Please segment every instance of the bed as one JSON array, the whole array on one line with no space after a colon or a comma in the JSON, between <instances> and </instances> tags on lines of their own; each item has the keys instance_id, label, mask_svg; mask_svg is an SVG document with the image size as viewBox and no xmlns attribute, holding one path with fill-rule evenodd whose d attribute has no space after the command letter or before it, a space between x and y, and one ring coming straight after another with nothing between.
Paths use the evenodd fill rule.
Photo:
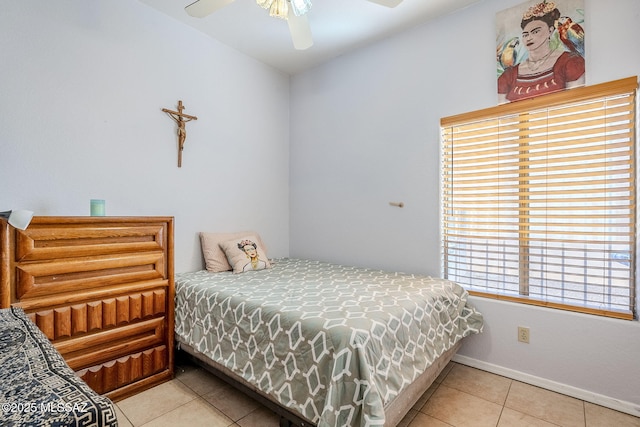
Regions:
<instances>
[{"instance_id":1,"label":"bed","mask_svg":"<svg viewBox=\"0 0 640 427\"><path fill-rule=\"evenodd\" d=\"M114 406L108 398L99 395L92 390L75 374L47 338L27 316L20 307L0 309L0 387L0 424L13 427L26 426L117 426L117 419Z\"/></svg>"},{"instance_id":2,"label":"bed","mask_svg":"<svg viewBox=\"0 0 640 427\"><path fill-rule=\"evenodd\" d=\"M283 258L271 260L270 268L244 272L204 270L176 275L175 334L179 348L218 375L267 402L284 418L280 425L320 426L395 426L426 390L458 349L463 338L482 331L483 316L467 303L467 291L453 282L420 275L387 272L302 259Z\"/></svg>"}]
</instances>

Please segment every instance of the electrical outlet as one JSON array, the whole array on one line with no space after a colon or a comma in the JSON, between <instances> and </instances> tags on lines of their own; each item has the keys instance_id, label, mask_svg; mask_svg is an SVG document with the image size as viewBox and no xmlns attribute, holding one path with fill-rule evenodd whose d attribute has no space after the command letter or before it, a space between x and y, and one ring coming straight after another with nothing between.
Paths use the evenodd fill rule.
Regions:
<instances>
[{"instance_id":1,"label":"electrical outlet","mask_svg":"<svg viewBox=\"0 0 640 427\"><path fill-rule=\"evenodd\" d=\"M529 328L525 327L518 327L518 341L520 342L527 343L528 345L530 338L530 333Z\"/></svg>"}]
</instances>

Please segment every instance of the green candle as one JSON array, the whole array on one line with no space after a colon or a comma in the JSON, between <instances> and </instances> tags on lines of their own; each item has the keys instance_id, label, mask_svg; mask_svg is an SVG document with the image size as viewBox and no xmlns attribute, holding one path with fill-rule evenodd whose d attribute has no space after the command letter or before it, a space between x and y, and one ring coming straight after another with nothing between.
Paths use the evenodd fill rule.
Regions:
<instances>
[{"instance_id":1,"label":"green candle","mask_svg":"<svg viewBox=\"0 0 640 427\"><path fill-rule=\"evenodd\" d=\"M105 200L101 199L91 199L90 204L90 215L93 216L105 216Z\"/></svg>"}]
</instances>

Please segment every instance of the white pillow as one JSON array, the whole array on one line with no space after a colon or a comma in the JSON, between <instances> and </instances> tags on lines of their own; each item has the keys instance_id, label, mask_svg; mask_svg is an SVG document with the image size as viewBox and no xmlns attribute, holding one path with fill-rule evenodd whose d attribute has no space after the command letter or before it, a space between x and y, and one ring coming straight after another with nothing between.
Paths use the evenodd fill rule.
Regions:
<instances>
[{"instance_id":1,"label":"white pillow","mask_svg":"<svg viewBox=\"0 0 640 427\"><path fill-rule=\"evenodd\" d=\"M220 243L230 240L240 238L247 236L263 248L265 247L258 233L250 231L245 231L241 232L221 233L200 232L201 246L205 262L205 266L208 271L215 272L220 272L232 270L232 266L230 265L224 252L220 246Z\"/></svg>"},{"instance_id":2,"label":"white pillow","mask_svg":"<svg viewBox=\"0 0 640 427\"><path fill-rule=\"evenodd\" d=\"M232 266L234 273L240 273L270 268L270 264L263 246L257 240L254 235L247 235L245 236L220 243L220 247L224 252L230 265Z\"/></svg>"}]
</instances>

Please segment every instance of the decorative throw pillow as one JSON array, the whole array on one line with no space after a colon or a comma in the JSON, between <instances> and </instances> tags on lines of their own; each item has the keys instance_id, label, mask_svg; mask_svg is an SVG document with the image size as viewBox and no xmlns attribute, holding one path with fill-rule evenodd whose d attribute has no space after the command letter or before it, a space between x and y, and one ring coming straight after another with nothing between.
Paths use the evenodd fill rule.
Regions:
<instances>
[{"instance_id":1,"label":"decorative throw pillow","mask_svg":"<svg viewBox=\"0 0 640 427\"><path fill-rule=\"evenodd\" d=\"M233 268L233 273L242 273L248 271L260 270L270 268L270 264L263 246L257 242L254 236L250 235L220 243L220 246L226 255L229 263Z\"/></svg>"},{"instance_id":2,"label":"decorative throw pillow","mask_svg":"<svg viewBox=\"0 0 640 427\"><path fill-rule=\"evenodd\" d=\"M234 239L239 239L249 235L251 240L255 242L264 249L265 247L258 233L250 231L245 231L241 232L221 233L200 232L201 246L204 258L206 269L211 272L220 272L232 270L232 266L230 265L224 252L220 247L220 243Z\"/></svg>"}]
</instances>

